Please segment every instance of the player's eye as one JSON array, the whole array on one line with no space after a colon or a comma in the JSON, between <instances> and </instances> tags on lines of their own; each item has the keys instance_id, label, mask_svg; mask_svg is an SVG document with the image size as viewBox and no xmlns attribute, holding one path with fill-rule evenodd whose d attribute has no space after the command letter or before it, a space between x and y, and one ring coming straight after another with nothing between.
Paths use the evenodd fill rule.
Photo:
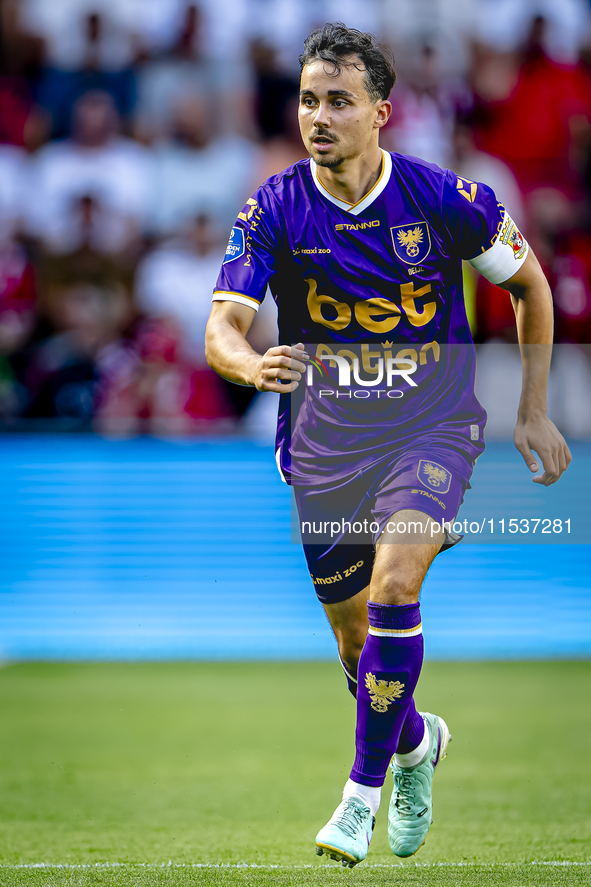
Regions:
<instances>
[{"instance_id":1,"label":"player's eye","mask_svg":"<svg viewBox=\"0 0 591 887\"><path fill-rule=\"evenodd\" d=\"M348 103L341 99L338 99L333 103L335 107L340 108L345 107Z\"/></svg>"},{"instance_id":2,"label":"player's eye","mask_svg":"<svg viewBox=\"0 0 591 887\"><path fill-rule=\"evenodd\" d=\"M303 97L302 100L302 104L306 107L311 107L315 104L315 100L313 98L309 97Z\"/></svg>"}]
</instances>

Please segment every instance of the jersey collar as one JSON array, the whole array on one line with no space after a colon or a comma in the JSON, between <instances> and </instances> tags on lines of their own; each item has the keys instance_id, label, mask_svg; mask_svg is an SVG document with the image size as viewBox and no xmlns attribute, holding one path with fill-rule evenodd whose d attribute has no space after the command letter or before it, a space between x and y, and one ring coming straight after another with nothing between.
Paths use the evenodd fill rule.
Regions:
<instances>
[{"instance_id":1,"label":"jersey collar","mask_svg":"<svg viewBox=\"0 0 591 887\"><path fill-rule=\"evenodd\" d=\"M317 165L314 160L310 157L310 167L314 183L321 194L332 203L341 209L355 215L357 215L371 205L381 194L387 185L389 181L392 169L392 159L390 153L380 149L382 154L382 167L380 175L373 187L357 204L350 204L341 200L332 194L320 181L318 176Z\"/></svg>"}]
</instances>

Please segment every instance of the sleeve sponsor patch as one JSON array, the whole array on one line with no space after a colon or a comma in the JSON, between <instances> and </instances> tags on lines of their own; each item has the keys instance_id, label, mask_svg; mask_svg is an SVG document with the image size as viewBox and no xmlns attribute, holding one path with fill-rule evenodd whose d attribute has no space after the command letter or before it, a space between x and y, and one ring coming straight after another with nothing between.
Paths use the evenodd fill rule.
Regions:
<instances>
[{"instance_id":1,"label":"sleeve sponsor patch","mask_svg":"<svg viewBox=\"0 0 591 887\"><path fill-rule=\"evenodd\" d=\"M457 177L456 187L458 191L469 203L473 203L476 197L478 188L478 184L469 180Z\"/></svg>"},{"instance_id":2,"label":"sleeve sponsor patch","mask_svg":"<svg viewBox=\"0 0 591 887\"><path fill-rule=\"evenodd\" d=\"M239 227L233 227L230 236L223 262L225 264L241 257L245 252L245 237L243 229Z\"/></svg>"},{"instance_id":3,"label":"sleeve sponsor patch","mask_svg":"<svg viewBox=\"0 0 591 887\"><path fill-rule=\"evenodd\" d=\"M498 236L490 249L470 260L470 264L494 284L502 283L512 277L524 263L529 250L529 245L505 209Z\"/></svg>"}]
</instances>

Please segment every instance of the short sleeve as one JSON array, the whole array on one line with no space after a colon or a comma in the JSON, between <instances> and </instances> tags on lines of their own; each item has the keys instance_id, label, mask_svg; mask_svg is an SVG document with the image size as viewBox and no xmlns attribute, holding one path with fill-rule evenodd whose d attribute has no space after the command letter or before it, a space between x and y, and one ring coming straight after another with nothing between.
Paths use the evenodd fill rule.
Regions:
<instances>
[{"instance_id":1,"label":"short sleeve","mask_svg":"<svg viewBox=\"0 0 591 887\"><path fill-rule=\"evenodd\" d=\"M254 196L248 200L231 231L225 255L213 295L213 301L232 301L252 307L257 311L264 298L269 282L277 270L277 244L278 237L271 206L263 190L259 189Z\"/></svg>"},{"instance_id":2,"label":"short sleeve","mask_svg":"<svg viewBox=\"0 0 591 887\"><path fill-rule=\"evenodd\" d=\"M525 262L529 249L527 242L504 207L498 200L490 187L482 183L473 182L447 171L442 197L442 211L445 224L451 240L453 253L471 264L490 281L495 284L501 283L513 276Z\"/></svg>"}]
</instances>

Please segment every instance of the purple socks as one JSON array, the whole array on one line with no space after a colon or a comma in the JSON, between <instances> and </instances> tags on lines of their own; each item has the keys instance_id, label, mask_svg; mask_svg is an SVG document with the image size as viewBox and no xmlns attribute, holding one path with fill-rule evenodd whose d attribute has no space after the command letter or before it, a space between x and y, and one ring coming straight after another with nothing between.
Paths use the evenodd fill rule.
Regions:
<instances>
[{"instance_id":1,"label":"purple socks","mask_svg":"<svg viewBox=\"0 0 591 887\"><path fill-rule=\"evenodd\" d=\"M419 745L423 737L425 723L416 711L412 697L420 674L423 657L423 642L419 604L398 606L372 603L368 603L369 633L359 661L357 695L356 755L350 778L355 782L370 786L379 786L383 784L389 763L395 752L406 753Z\"/></svg>"},{"instance_id":2,"label":"purple socks","mask_svg":"<svg viewBox=\"0 0 591 887\"><path fill-rule=\"evenodd\" d=\"M423 739L425 731L425 723L422 717L417 711L413 699L411 702L404 723L396 751L399 754L406 754L412 751L418 747Z\"/></svg>"},{"instance_id":3,"label":"purple socks","mask_svg":"<svg viewBox=\"0 0 591 887\"><path fill-rule=\"evenodd\" d=\"M414 700L412 700L405 719L396 752L400 754L405 754L416 749L423 739L424 731L424 720L416 710ZM346 678L349 691L354 698L357 699L357 681L355 676L339 655L339 660Z\"/></svg>"}]
</instances>

